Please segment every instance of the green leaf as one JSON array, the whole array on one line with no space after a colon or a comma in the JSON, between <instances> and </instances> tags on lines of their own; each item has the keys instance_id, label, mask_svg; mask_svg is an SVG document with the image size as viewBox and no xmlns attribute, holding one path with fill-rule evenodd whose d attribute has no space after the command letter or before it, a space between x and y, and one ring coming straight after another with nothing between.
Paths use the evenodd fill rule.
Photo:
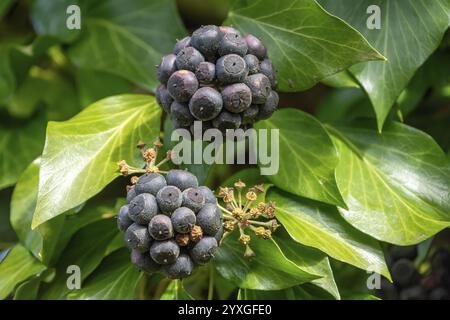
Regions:
<instances>
[{"instance_id":1,"label":"green leaf","mask_svg":"<svg viewBox=\"0 0 450 320\"><path fill-rule=\"evenodd\" d=\"M334 278L332 269L328 257L321 252L315 249L297 244L293 245L294 241L284 229L277 229L273 236L278 243L283 248L284 252L289 259L300 266L305 270L313 274L316 274L322 277L311 281L312 284L326 291L336 299L340 299L340 294Z\"/></svg>"},{"instance_id":2,"label":"green leaf","mask_svg":"<svg viewBox=\"0 0 450 320\"><path fill-rule=\"evenodd\" d=\"M326 292L321 289L316 287L311 284L306 284L302 285L289 288L283 290L271 291L254 290L246 289L240 289L238 295L238 300L331 300L334 298Z\"/></svg>"},{"instance_id":3,"label":"green leaf","mask_svg":"<svg viewBox=\"0 0 450 320\"><path fill-rule=\"evenodd\" d=\"M364 270L370 270L381 274L390 279L389 272L385 263L383 253L380 248L378 242L354 228L343 219L340 216L336 208L322 203L294 196L284 192L280 191L275 188L271 188L268 193L266 198L271 201L275 201L277 205L276 210L276 214L277 218L286 229L292 238L296 241L304 245L314 247L324 252L335 259L346 262Z\"/></svg>"},{"instance_id":4,"label":"green leaf","mask_svg":"<svg viewBox=\"0 0 450 320\"><path fill-rule=\"evenodd\" d=\"M326 0L319 1L330 12L342 18L361 32L368 40L372 44L387 57L387 62L379 62L375 61L353 66L350 70L368 94L377 115L378 128L381 132L384 122L392 106L402 91L407 85L417 70L439 45L449 24L450 3L445 0L428 1L420 0L391 1L385 0L368 0L358 1L357 6L353 0L336 1ZM367 24L368 15L366 11L370 5L378 5L381 10L381 29L368 29Z\"/></svg>"},{"instance_id":5,"label":"green leaf","mask_svg":"<svg viewBox=\"0 0 450 320\"><path fill-rule=\"evenodd\" d=\"M93 104L71 119L64 122L52 122L48 123L46 143L42 157L37 205L32 224L33 228L81 204L99 192L110 182L119 175L117 163L124 159L131 165L137 166L143 164L139 160L139 150L135 147L138 140L151 141L159 135L160 109L153 97L142 95L122 95L103 99Z\"/></svg>"},{"instance_id":6,"label":"green leaf","mask_svg":"<svg viewBox=\"0 0 450 320\"><path fill-rule=\"evenodd\" d=\"M316 110L316 116L320 121L325 122L347 121L351 119L375 117L370 101L362 90L353 88L344 88L342 89L332 91L320 101Z\"/></svg>"},{"instance_id":7,"label":"green leaf","mask_svg":"<svg viewBox=\"0 0 450 320\"><path fill-rule=\"evenodd\" d=\"M44 70L36 67L33 71L21 84L12 97L11 102L7 105L7 109L12 116L22 118L26 118L32 115L37 109L45 107L45 112L47 120L65 120L78 112L80 108L74 86L69 78L53 70Z\"/></svg>"},{"instance_id":8,"label":"green leaf","mask_svg":"<svg viewBox=\"0 0 450 320\"><path fill-rule=\"evenodd\" d=\"M12 247L17 241L17 236L12 227L9 220L10 214L10 203L12 190L10 189L0 190L0 263L1 261L1 255L2 249Z\"/></svg>"},{"instance_id":9,"label":"green leaf","mask_svg":"<svg viewBox=\"0 0 450 320\"><path fill-rule=\"evenodd\" d=\"M42 237L38 230L31 230L31 223L36 204L39 180L40 158L38 158L30 164L20 177L15 187L11 201L11 208L10 221L13 228L22 244L28 249L37 257L39 257L39 253L42 246Z\"/></svg>"},{"instance_id":10,"label":"green leaf","mask_svg":"<svg viewBox=\"0 0 450 320\"><path fill-rule=\"evenodd\" d=\"M5 259L0 264L0 299L5 299L18 284L28 279L28 278L45 270L45 266L32 256L27 249L20 245L16 245L7 255Z\"/></svg>"},{"instance_id":11,"label":"green leaf","mask_svg":"<svg viewBox=\"0 0 450 320\"><path fill-rule=\"evenodd\" d=\"M39 298L52 300L57 299L63 299L70 290L67 286L66 282L68 277L67 270L68 266L73 265L77 265L81 271L81 280L84 281L98 266L104 257L111 242L118 233L115 219L108 219L93 223L85 227L76 233L64 251L56 266L56 275L54 280L49 284L43 286L42 293Z\"/></svg>"},{"instance_id":12,"label":"green leaf","mask_svg":"<svg viewBox=\"0 0 450 320\"><path fill-rule=\"evenodd\" d=\"M357 82L352 76L347 69L343 71L335 74L322 80L321 82L326 85L337 88L360 88L359 84Z\"/></svg>"},{"instance_id":13,"label":"green leaf","mask_svg":"<svg viewBox=\"0 0 450 320\"><path fill-rule=\"evenodd\" d=\"M334 74L356 63L384 58L355 30L341 20L328 14L314 0L298 0L262 1L252 2L240 0L234 0L225 24L231 25L246 33L250 33L262 39L268 49L269 55L278 71L279 87L282 91L296 91L308 89L322 79Z\"/></svg>"},{"instance_id":14,"label":"green leaf","mask_svg":"<svg viewBox=\"0 0 450 320\"><path fill-rule=\"evenodd\" d=\"M0 4L0 21L7 12L10 8L11 6L14 2L14 0L3 0Z\"/></svg>"},{"instance_id":15,"label":"green leaf","mask_svg":"<svg viewBox=\"0 0 450 320\"><path fill-rule=\"evenodd\" d=\"M45 129L46 124L43 116L41 115L31 120L24 125L14 126L12 127L0 126L0 189L10 186L16 183L22 173L27 167L42 151L44 145Z\"/></svg>"},{"instance_id":16,"label":"green leaf","mask_svg":"<svg viewBox=\"0 0 450 320\"><path fill-rule=\"evenodd\" d=\"M35 31L39 35L46 35L54 37L63 42L72 42L79 36L80 32L84 27L83 19L85 19L83 9L80 10L81 30L77 29L69 29L67 26L67 20L73 15L66 12L69 6L74 5L79 5L79 1L75 0L50 1L42 0L35 0L31 8L31 17ZM54 17L51 19L47 18L50 16Z\"/></svg>"},{"instance_id":17,"label":"green leaf","mask_svg":"<svg viewBox=\"0 0 450 320\"><path fill-rule=\"evenodd\" d=\"M72 61L79 67L109 72L124 77L133 82L141 85L148 89L153 89L157 84L155 65L160 62L161 56L171 52L177 38L182 38L186 32L178 15L175 2L171 0L139 0L132 3L125 0L117 0L107 1L103 0L95 3L89 3L89 8L86 8L86 13L80 39L69 49L69 55ZM83 5L81 10L85 11Z\"/></svg>"},{"instance_id":18,"label":"green leaf","mask_svg":"<svg viewBox=\"0 0 450 320\"><path fill-rule=\"evenodd\" d=\"M185 290L181 281L179 280L172 280L166 289L163 293L160 298L160 300L194 300L194 298Z\"/></svg>"},{"instance_id":19,"label":"green leaf","mask_svg":"<svg viewBox=\"0 0 450 320\"><path fill-rule=\"evenodd\" d=\"M446 227L450 226L450 167L444 153L431 137L416 129L394 122L387 123L382 134L377 133L376 129L360 121L352 127L328 127L336 138L336 143L339 147L341 160L336 170L336 178L339 188L349 209L340 209L342 216L351 224L360 230L380 240L400 245L416 244L435 234Z\"/></svg>"},{"instance_id":20,"label":"green leaf","mask_svg":"<svg viewBox=\"0 0 450 320\"><path fill-rule=\"evenodd\" d=\"M40 158L32 163L23 173L16 186L13 193L11 203L11 223L21 242L28 249L39 259L46 265L52 265L58 258L70 239L78 230L91 223L103 219L108 219L116 214L114 201L106 201L99 203L95 201L89 203L83 207L81 211L75 214L69 211L64 214L41 225L36 229L31 229L31 224L36 205L38 189L40 162Z\"/></svg>"},{"instance_id":21,"label":"green leaf","mask_svg":"<svg viewBox=\"0 0 450 320\"><path fill-rule=\"evenodd\" d=\"M279 129L279 143L274 147L271 143L268 148L272 153L272 157L280 155L279 170L277 174L268 176L269 180L280 188L295 194L332 204L345 205L339 193L334 176L334 170L338 162L337 151L323 126L312 116L300 111L292 109L283 109L276 112L270 119L259 122L254 126L258 129ZM278 153L276 147L280 147Z\"/></svg>"},{"instance_id":22,"label":"green leaf","mask_svg":"<svg viewBox=\"0 0 450 320\"><path fill-rule=\"evenodd\" d=\"M14 294L14 300L34 300L37 298L39 289L41 284L41 278L37 276L26 281L17 287L17 288Z\"/></svg>"},{"instance_id":23,"label":"green leaf","mask_svg":"<svg viewBox=\"0 0 450 320\"><path fill-rule=\"evenodd\" d=\"M76 80L79 93L79 99L82 107L87 106L92 103L103 98L110 96L132 92L133 88L130 82L122 78L107 72L91 70L87 69L77 68L76 73Z\"/></svg>"},{"instance_id":24,"label":"green leaf","mask_svg":"<svg viewBox=\"0 0 450 320\"><path fill-rule=\"evenodd\" d=\"M302 251L303 247L293 241L280 243L275 236L269 239L265 240L253 236L250 244L251 248L256 254L251 260L244 258L244 247L238 241L239 232L236 231L225 238L213 262L219 273L225 278L231 281L241 288L245 288L263 290L275 290L287 288L293 285L309 282L320 277L321 269L314 269L315 273L312 273L312 261L317 262L317 256L308 256L308 250ZM304 260L297 259L297 255L291 259L288 255L292 255L293 250L299 252Z\"/></svg>"},{"instance_id":25,"label":"green leaf","mask_svg":"<svg viewBox=\"0 0 450 320\"><path fill-rule=\"evenodd\" d=\"M133 298L135 289L141 275L137 269L131 264L128 249L122 249L106 257L104 260L94 273L90 275L83 285L81 289L71 293L68 296L69 299L87 300L129 300Z\"/></svg>"}]
</instances>

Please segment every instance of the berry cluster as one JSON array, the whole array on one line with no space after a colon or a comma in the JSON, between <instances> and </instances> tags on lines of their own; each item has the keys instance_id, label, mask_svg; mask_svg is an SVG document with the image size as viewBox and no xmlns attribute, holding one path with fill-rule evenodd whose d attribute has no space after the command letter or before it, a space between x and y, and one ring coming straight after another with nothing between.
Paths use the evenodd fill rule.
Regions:
<instances>
[{"instance_id":1,"label":"berry cluster","mask_svg":"<svg viewBox=\"0 0 450 320\"><path fill-rule=\"evenodd\" d=\"M408 246L404 247L394 246L391 249L387 258L393 280L393 284L385 279L383 279L379 293L382 298L388 300L394 300L398 299L405 300L445 300L450 299L450 252L443 249L439 249L431 256L431 263L427 268L429 269L420 273L414 262L417 256L417 246Z\"/></svg>"},{"instance_id":2,"label":"berry cluster","mask_svg":"<svg viewBox=\"0 0 450 320\"><path fill-rule=\"evenodd\" d=\"M167 160L170 156L155 166L159 143L155 143L155 148L143 150L143 157L147 164L145 169L131 168L123 160L120 164L120 171L126 175L134 173L145 173L139 177L135 176L131 178L133 185L128 188L127 199L128 204L121 207L117 219L118 227L125 235L125 242L131 250L131 260L139 269L147 273L163 272L167 277L175 279L189 276L196 265L204 265L214 256L223 234L222 221L223 217L214 194L210 189L204 186L199 186L197 178L187 171L174 169L167 172L159 171L159 166Z\"/></svg>"},{"instance_id":3,"label":"berry cluster","mask_svg":"<svg viewBox=\"0 0 450 320\"><path fill-rule=\"evenodd\" d=\"M258 194L264 191L264 185L257 185L244 192L245 183L239 180L234 184L234 189L227 187L221 187L218 195L224 203L225 207L218 205L223 212L224 221L223 226L225 232L223 236L224 238L230 233L238 228L240 234L239 241L245 248L244 257L250 258L255 255L249 244L251 240L251 236L245 232L250 229L258 238L267 239L271 238L273 232L280 226L275 218L275 202L266 203L262 202L258 202ZM261 222L260 217L266 220Z\"/></svg>"},{"instance_id":4,"label":"berry cluster","mask_svg":"<svg viewBox=\"0 0 450 320\"><path fill-rule=\"evenodd\" d=\"M253 35L242 36L236 29L229 27L219 27L212 25L207 25L195 30L192 35L179 40L176 44L172 53L164 56L157 68L157 75L161 84L156 91L156 97L159 104L171 117L175 128L185 128L193 131L193 123L196 119L201 121L204 129L215 127L223 132L229 129L245 128L250 126L256 121L269 118L278 107L279 97L275 90L277 84L276 73L271 61L267 56L267 50L263 43Z\"/></svg>"}]
</instances>

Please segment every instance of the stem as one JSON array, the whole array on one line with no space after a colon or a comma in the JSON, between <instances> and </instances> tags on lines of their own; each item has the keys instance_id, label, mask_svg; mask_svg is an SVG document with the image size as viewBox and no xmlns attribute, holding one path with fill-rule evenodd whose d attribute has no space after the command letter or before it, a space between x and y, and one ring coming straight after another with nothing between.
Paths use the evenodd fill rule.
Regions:
<instances>
[{"instance_id":1,"label":"stem","mask_svg":"<svg viewBox=\"0 0 450 320\"><path fill-rule=\"evenodd\" d=\"M229 220L234 220L232 221L236 220L234 217L228 214L223 214L223 217Z\"/></svg>"},{"instance_id":2,"label":"stem","mask_svg":"<svg viewBox=\"0 0 450 320\"><path fill-rule=\"evenodd\" d=\"M156 167L159 167L170 160L169 158L166 158L164 159L157 164L156 163Z\"/></svg>"},{"instance_id":3,"label":"stem","mask_svg":"<svg viewBox=\"0 0 450 320\"><path fill-rule=\"evenodd\" d=\"M243 210L245 212L247 212L249 208L253 202L254 201L250 201L248 199Z\"/></svg>"},{"instance_id":4,"label":"stem","mask_svg":"<svg viewBox=\"0 0 450 320\"><path fill-rule=\"evenodd\" d=\"M263 222L252 220L246 220L252 225L257 225L261 226L270 227L270 221L268 222Z\"/></svg>"},{"instance_id":5,"label":"stem","mask_svg":"<svg viewBox=\"0 0 450 320\"><path fill-rule=\"evenodd\" d=\"M208 291L208 295L207 299L210 300L214 299L213 298L214 292L214 270L212 264L210 264L209 267L209 282Z\"/></svg>"},{"instance_id":6,"label":"stem","mask_svg":"<svg viewBox=\"0 0 450 320\"><path fill-rule=\"evenodd\" d=\"M239 208L243 207L242 206L242 192L240 188L238 191L238 196Z\"/></svg>"},{"instance_id":7,"label":"stem","mask_svg":"<svg viewBox=\"0 0 450 320\"><path fill-rule=\"evenodd\" d=\"M219 204L216 205L223 211L229 214L230 215L232 215L232 212L225 208Z\"/></svg>"},{"instance_id":8,"label":"stem","mask_svg":"<svg viewBox=\"0 0 450 320\"><path fill-rule=\"evenodd\" d=\"M175 281L175 292L174 294L175 300L178 300L179 296L178 298L178 293L180 285L180 281L181 280L177 279L173 281Z\"/></svg>"}]
</instances>

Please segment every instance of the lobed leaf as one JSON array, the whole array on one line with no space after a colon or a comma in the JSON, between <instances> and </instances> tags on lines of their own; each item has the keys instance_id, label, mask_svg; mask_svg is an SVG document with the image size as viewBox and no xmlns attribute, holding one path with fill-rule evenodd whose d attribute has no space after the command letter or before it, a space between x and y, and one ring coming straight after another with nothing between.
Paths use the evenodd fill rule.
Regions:
<instances>
[{"instance_id":1,"label":"lobed leaf","mask_svg":"<svg viewBox=\"0 0 450 320\"><path fill-rule=\"evenodd\" d=\"M424 0L408 0L400 1L378 0L368 0L358 1L356 5L354 0L335 1L329 0L318 0L330 13L336 15L348 22L362 33L374 47L387 57L387 62L373 61L353 66L350 70L367 93L375 110L377 117L378 128L381 132L384 122L391 108L402 91L408 84L417 70L440 44L444 34L450 23L450 3L445 0L428 1ZM368 29L367 22L370 15L366 11L373 4L380 8L381 29Z\"/></svg>"},{"instance_id":2,"label":"lobed leaf","mask_svg":"<svg viewBox=\"0 0 450 320\"><path fill-rule=\"evenodd\" d=\"M138 141L152 141L159 135L160 121L160 109L153 97L142 95L122 95L108 98L96 102L68 121L62 122L50 122L47 129L46 143L42 157L39 182L39 189L36 210L33 217L32 229L45 222L83 203L103 189L106 185L119 175L117 163L124 158L131 165L139 166L143 164L139 160L139 150L135 147Z\"/></svg>"},{"instance_id":3,"label":"lobed leaf","mask_svg":"<svg viewBox=\"0 0 450 320\"><path fill-rule=\"evenodd\" d=\"M444 153L431 137L417 129L395 122L387 123L382 134L366 123L360 122L351 127L337 126L328 128L333 134L340 151L340 161L336 171L336 179L348 209L339 209L343 217L353 226L377 239L399 245L409 245L418 243L435 234L446 227L450 226L450 167Z\"/></svg>"},{"instance_id":4,"label":"lobed leaf","mask_svg":"<svg viewBox=\"0 0 450 320\"><path fill-rule=\"evenodd\" d=\"M383 253L377 241L354 228L343 219L340 216L336 208L322 203L291 195L275 188L271 188L268 193L266 199L276 202L276 217L294 240L304 245L314 247L324 252L330 256L336 259L353 265L364 270L370 270L381 274L390 279L389 272L385 263Z\"/></svg>"},{"instance_id":5,"label":"lobed leaf","mask_svg":"<svg viewBox=\"0 0 450 320\"><path fill-rule=\"evenodd\" d=\"M384 59L365 39L361 34L341 20L329 14L313 0L246 1L240 0L231 1L231 8L225 24L231 25L246 33L250 33L262 39L268 49L269 55L278 71L279 87L282 91L296 91L308 89L322 79L339 72L356 63L372 60Z\"/></svg>"},{"instance_id":6,"label":"lobed leaf","mask_svg":"<svg viewBox=\"0 0 450 320\"><path fill-rule=\"evenodd\" d=\"M276 147L270 143L268 149L272 152L272 156L279 156L279 171L274 175L268 176L268 179L278 187L292 193L328 203L345 206L337 187L334 175L334 170L338 162L338 156L337 151L330 138L320 122L310 115L294 109L280 109L270 119L259 122L254 126L258 129L279 129L278 153Z\"/></svg>"}]
</instances>

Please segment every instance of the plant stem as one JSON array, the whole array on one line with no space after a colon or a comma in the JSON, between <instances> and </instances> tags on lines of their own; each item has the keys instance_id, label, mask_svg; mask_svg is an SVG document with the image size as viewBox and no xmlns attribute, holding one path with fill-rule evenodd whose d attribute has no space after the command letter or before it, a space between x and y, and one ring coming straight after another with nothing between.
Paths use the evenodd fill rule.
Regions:
<instances>
[{"instance_id":1,"label":"plant stem","mask_svg":"<svg viewBox=\"0 0 450 320\"><path fill-rule=\"evenodd\" d=\"M209 282L208 291L208 295L207 299L210 300L214 299L213 298L214 292L214 270L212 264L209 264Z\"/></svg>"},{"instance_id":2,"label":"plant stem","mask_svg":"<svg viewBox=\"0 0 450 320\"><path fill-rule=\"evenodd\" d=\"M268 222L263 222L252 220L247 220L247 222L248 222L252 225L256 225L268 227L270 226L270 221Z\"/></svg>"},{"instance_id":3,"label":"plant stem","mask_svg":"<svg viewBox=\"0 0 450 320\"><path fill-rule=\"evenodd\" d=\"M232 212L225 208L219 204L217 204L220 209L225 212L229 214L230 215L232 215Z\"/></svg>"}]
</instances>

